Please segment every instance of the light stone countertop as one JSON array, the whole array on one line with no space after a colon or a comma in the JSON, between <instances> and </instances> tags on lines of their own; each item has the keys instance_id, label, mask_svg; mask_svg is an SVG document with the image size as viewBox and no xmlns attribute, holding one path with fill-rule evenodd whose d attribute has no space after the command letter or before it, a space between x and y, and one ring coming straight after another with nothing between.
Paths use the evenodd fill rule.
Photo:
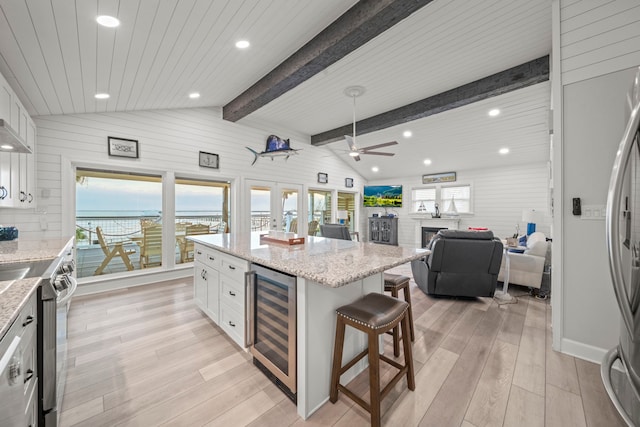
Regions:
<instances>
[{"instance_id":1,"label":"light stone countertop","mask_svg":"<svg viewBox=\"0 0 640 427\"><path fill-rule=\"evenodd\" d=\"M289 245L281 243L261 243L259 236L265 232L218 234L190 236L190 240L235 256L253 262L293 275L332 287L339 287L427 255L431 252L425 249L408 248L402 247L310 236L305 236L305 244Z\"/></svg>"},{"instance_id":2,"label":"light stone countertop","mask_svg":"<svg viewBox=\"0 0 640 427\"><path fill-rule=\"evenodd\" d=\"M58 257L71 239L58 239L26 240L0 241L0 269L2 264L51 259ZM36 290L40 282L40 277L35 277L12 281L0 281L0 339L3 337L29 298Z\"/></svg>"}]
</instances>

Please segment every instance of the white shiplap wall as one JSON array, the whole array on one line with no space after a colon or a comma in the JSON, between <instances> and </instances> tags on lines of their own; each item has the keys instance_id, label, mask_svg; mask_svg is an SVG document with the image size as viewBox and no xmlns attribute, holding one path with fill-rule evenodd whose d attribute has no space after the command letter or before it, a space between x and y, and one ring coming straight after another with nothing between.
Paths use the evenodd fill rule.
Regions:
<instances>
[{"instance_id":1,"label":"white shiplap wall","mask_svg":"<svg viewBox=\"0 0 640 427\"><path fill-rule=\"evenodd\" d=\"M547 213L543 222L537 225L537 230L551 238L550 226L551 220L549 213L549 176L547 163L533 163L533 164L502 168L482 168L457 172L457 184L471 184L473 193L473 215L460 215L459 229L471 227L486 227L492 230L497 237L507 237L515 234L516 224L519 224L521 233L526 232L526 225L522 221L522 209L531 208ZM399 244L403 246L414 246L416 220L409 217L411 206L411 189L422 187L421 177L407 177L371 183L382 184L403 185L403 208L388 211L399 215L398 226ZM367 217L382 210L380 208L364 208Z\"/></svg>"},{"instance_id":2,"label":"white shiplap wall","mask_svg":"<svg viewBox=\"0 0 640 427\"><path fill-rule=\"evenodd\" d=\"M580 1L561 1L560 18L561 22L560 31L562 82L568 84L631 67L640 64L640 3L636 0L618 0L612 1L590 0Z\"/></svg>"},{"instance_id":3,"label":"white shiplap wall","mask_svg":"<svg viewBox=\"0 0 640 427\"><path fill-rule=\"evenodd\" d=\"M625 111L627 91L631 87L636 67L640 65L640 2L633 0L554 0L554 7L558 6L557 17L554 17L554 46L559 45L558 66L553 70L552 81L560 82L553 90L553 99L562 103L561 108L554 108L554 122L559 124L554 139L554 160L559 163L554 169L554 185L557 190L556 206L558 213L554 220L559 232L554 240L552 270L553 339L554 349L598 363L602 360L606 351L617 344L619 337L619 313L610 279L604 221L585 221L571 213L571 199L579 196L584 204L605 206L607 191L614 156L627 119Z\"/></svg>"},{"instance_id":4,"label":"white shiplap wall","mask_svg":"<svg viewBox=\"0 0 640 427\"><path fill-rule=\"evenodd\" d=\"M344 189L344 177L354 177L354 188L362 188L362 178L326 148L310 146L307 137L280 129L262 130L221 120L219 108L196 108L192 109L154 110L114 113L43 116L35 118L38 129L38 208L26 211L0 210L0 224L18 224L21 238L61 237L63 220L74 214L62 211L69 201L63 200L64 188L64 169L69 163L91 165L108 169L160 172L170 171L178 174L209 179L232 180L239 187L245 179L256 179L303 184L330 189ZM261 158L251 167L253 156L244 146L261 151L270 132L291 140L292 147L302 149L297 156L292 156L289 160ZM139 140L139 159L110 158L107 153L107 135ZM220 157L220 170L200 168L198 164L198 151L217 153ZM316 183L318 172L329 173L329 184L323 186Z\"/></svg>"}]
</instances>

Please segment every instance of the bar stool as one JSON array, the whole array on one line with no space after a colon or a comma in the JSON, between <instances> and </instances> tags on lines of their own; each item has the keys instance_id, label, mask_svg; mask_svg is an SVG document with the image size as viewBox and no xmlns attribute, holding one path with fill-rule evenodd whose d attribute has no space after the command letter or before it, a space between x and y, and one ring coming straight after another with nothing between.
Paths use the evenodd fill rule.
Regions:
<instances>
[{"instance_id":1,"label":"bar stool","mask_svg":"<svg viewBox=\"0 0 640 427\"><path fill-rule=\"evenodd\" d=\"M371 293L350 304L341 307L336 310L337 315L336 334L333 359L330 394L330 402L336 403L339 390L364 409L371 414L371 426L380 426L381 419L380 406L381 401L401 378L406 375L409 390L415 390L415 383L411 344L409 340L403 339L404 366L379 353L379 336L401 324L403 338L409 333L408 303L383 294ZM365 356L369 356L370 402L368 403L340 384L340 376ZM367 334L368 338L368 348L357 355L345 365L341 367L346 324ZM384 388L380 391L380 359L400 370Z\"/></svg>"},{"instance_id":2,"label":"bar stool","mask_svg":"<svg viewBox=\"0 0 640 427\"><path fill-rule=\"evenodd\" d=\"M404 297L405 301L409 304L408 313L410 329L410 337L412 342L415 341L414 325L412 311L410 289L409 282L410 284L410 278L406 276L388 273L384 272L384 292L390 292L393 297L398 298L399 291L403 290ZM399 333L399 328L397 327L392 330L394 349L394 356L399 356L399 351L400 347L399 342L400 338Z\"/></svg>"}]
</instances>

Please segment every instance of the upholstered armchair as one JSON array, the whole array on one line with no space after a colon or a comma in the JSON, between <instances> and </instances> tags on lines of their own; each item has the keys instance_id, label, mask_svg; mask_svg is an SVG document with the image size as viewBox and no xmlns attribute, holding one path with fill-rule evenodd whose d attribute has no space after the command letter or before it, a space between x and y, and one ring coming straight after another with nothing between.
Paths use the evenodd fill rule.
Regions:
<instances>
[{"instance_id":1,"label":"upholstered armchair","mask_svg":"<svg viewBox=\"0 0 640 427\"><path fill-rule=\"evenodd\" d=\"M349 230L345 225L339 224L321 224L320 227L322 237L346 240L352 240L350 235Z\"/></svg>"},{"instance_id":2,"label":"upholstered armchair","mask_svg":"<svg viewBox=\"0 0 640 427\"><path fill-rule=\"evenodd\" d=\"M544 233L538 232L534 232L528 237L526 247L523 253L509 252L509 284L515 284L539 289L541 285L545 262L545 259L548 246ZM505 277L506 263L503 259L498 278L499 281L504 281Z\"/></svg>"},{"instance_id":3,"label":"upholstered armchair","mask_svg":"<svg viewBox=\"0 0 640 427\"><path fill-rule=\"evenodd\" d=\"M451 296L478 297L476 296L493 297L503 254L503 245L499 240L495 239L491 231L474 231L440 230L430 243L431 254L425 259L412 261L411 265L414 279L419 287L428 294Z\"/></svg>"}]
</instances>

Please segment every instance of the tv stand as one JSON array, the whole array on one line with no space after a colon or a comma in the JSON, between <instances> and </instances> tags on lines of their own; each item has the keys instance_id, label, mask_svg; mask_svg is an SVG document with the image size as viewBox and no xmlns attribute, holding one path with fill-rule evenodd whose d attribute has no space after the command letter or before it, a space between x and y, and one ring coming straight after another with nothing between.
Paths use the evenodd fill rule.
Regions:
<instances>
[{"instance_id":1,"label":"tv stand","mask_svg":"<svg viewBox=\"0 0 640 427\"><path fill-rule=\"evenodd\" d=\"M369 217L369 241L375 243L398 246L398 217Z\"/></svg>"}]
</instances>

